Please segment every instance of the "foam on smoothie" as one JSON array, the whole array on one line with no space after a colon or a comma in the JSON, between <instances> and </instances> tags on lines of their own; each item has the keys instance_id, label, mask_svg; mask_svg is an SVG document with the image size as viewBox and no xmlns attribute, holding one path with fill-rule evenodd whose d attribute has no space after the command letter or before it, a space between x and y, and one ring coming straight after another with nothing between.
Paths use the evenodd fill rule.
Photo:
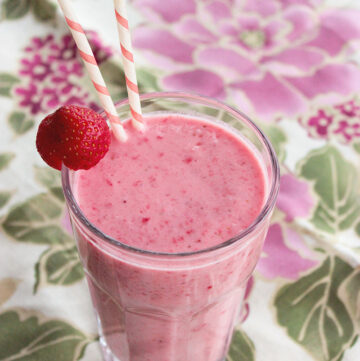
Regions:
<instances>
[{"instance_id":1,"label":"foam on smoothie","mask_svg":"<svg viewBox=\"0 0 360 361\"><path fill-rule=\"evenodd\" d=\"M147 129L144 133L134 130L128 122L125 126L129 138L125 144L113 139L109 152L103 160L90 170L77 172L76 191L78 203L86 217L97 227L106 234L124 243L137 248L154 251L175 253L195 251L217 245L236 235L251 224L259 214L264 203L266 188L264 172L253 150L238 136L226 129L211 122L193 117L178 115L155 115L146 118Z\"/></svg>"}]
</instances>

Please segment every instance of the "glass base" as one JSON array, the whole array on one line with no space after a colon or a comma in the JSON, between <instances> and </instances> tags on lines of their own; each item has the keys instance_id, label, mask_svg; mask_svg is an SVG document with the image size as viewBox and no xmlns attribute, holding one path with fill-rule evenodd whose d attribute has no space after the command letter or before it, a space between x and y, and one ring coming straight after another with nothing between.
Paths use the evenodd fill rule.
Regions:
<instances>
[{"instance_id":1,"label":"glass base","mask_svg":"<svg viewBox=\"0 0 360 361\"><path fill-rule=\"evenodd\" d=\"M124 361L119 359L115 356L114 356L110 349L107 345L105 339L104 341L103 337L100 337L100 346L102 351L103 359L105 361ZM226 361L226 358L222 359L218 361Z\"/></svg>"},{"instance_id":2,"label":"glass base","mask_svg":"<svg viewBox=\"0 0 360 361\"><path fill-rule=\"evenodd\" d=\"M104 361L123 361L114 356L103 337L100 337L100 345ZM222 359L218 361L226 361L226 358Z\"/></svg>"},{"instance_id":3,"label":"glass base","mask_svg":"<svg viewBox=\"0 0 360 361\"><path fill-rule=\"evenodd\" d=\"M136 313L127 311L122 318L115 316L120 314L118 306L105 296L99 300L107 307L98 307L103 316L100 320L99 312L95 309L100 339L100 345L104 361L143 361L147 360L156 361L160 360L165 361L226 361L225 355L230 343L234 324L233 320L238 318L240 300L243 296L243 289L239 289L226 297L202 310L190 319L185 317L181 319L173 317L156 317L151 313ZM88 280L93 295L96 286ZM102 295L101 290L96 289L96 295ZM129 324L124 325L125 315ZM192 331L190 336L185 333L190 330ZM202 327L207 324L212 327ZM101 320L106 324L104 328ZM163 343L159 344L160 339Z\"/></svg>"},{"instance_id":4,"label":"glass base","mask_svg":"<svg viewBox=\"0 0 360 361\"><path fill-rule=\"evenodd\" d=\"M114 356L103 337L100 337L100 345L104 361L121 361L123 360L119 360L116 356Z\"/></svg>"}]
</instances>

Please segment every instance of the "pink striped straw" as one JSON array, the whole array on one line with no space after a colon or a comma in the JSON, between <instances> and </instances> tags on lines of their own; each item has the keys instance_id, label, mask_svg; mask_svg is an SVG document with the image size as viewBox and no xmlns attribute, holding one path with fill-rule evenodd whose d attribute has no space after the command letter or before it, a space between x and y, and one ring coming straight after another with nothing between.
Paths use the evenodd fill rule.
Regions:
<instances>
[{"instance_id":1,"label":"pink striped straw","mask_svg":"<svg viewBox=\"0 0 360 361\"><path fill-rule=\"evenodd\" d=\"M117 139L121 141L126 141L127 137L126 133L117 114L116 109L110 95L95 58L84 31L78 20L75 12L69 0L58 0L60 6L64 14L66 20L78 49L79 53L83 60L92 82L96 90L102 105L111 124L112 130Z\"/></svg>"},{"instance_id":2,"label":"pink striped straw","mask_svg":"<svg viewBox=\"0 0 360 361\"><path fill-rule=\"evenodd\" d=\"M136 72L132 48L130 32L129 29L127 12L125 0L114 0L115 12L116 17L123 62L126 83L129 101L130 110L132 115L132 123L134 127L140 130L144 129L139 92L137 82Z\"/></svg>"}]
</instances>

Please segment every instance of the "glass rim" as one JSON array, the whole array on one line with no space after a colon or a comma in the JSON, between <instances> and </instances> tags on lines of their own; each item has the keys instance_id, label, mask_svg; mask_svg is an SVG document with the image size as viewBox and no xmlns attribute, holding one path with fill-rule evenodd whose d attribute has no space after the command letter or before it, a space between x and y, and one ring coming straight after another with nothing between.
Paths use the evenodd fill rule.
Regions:
<instances>
[{"instance_id":1,"label":"glass rim","mask_svg":"<svg viewBox=\"0 0 360 361\"><path fill-rule=\"evenodd\" d=\"M188 100L195 101L199 104L206 104L214 106L229 113L238 119L240 118L243 122L255 132L257 137L265 147L270 159L272 174L272 178L270 181L270 190L267 198L260 212L254 221L246 228L233 237L214 246L195 251L174 253L164 252L157 252L134 247L121 242L103 232L88 220L80 208L74 196L70 182L70 174L72 170L63 165L61 171L61 175L63 192L70 210L76 209L75 216L85 228L105 242L128 251L135 253L150 256L175 257L185 257L210 253L227 247L243 239L254 231L261 222L270 214L274 207L279 189L280 171L279 165L276 154L269 140L254 122L242 112L232 107L221 101L209 97L187 92L153 92L151 93L145 93L140 95L141 101L154 98L159 99L169 99ZM127 105L130 101L126 98L119 101L115 104L116 108ZM99 113L105 115L104 111Z\"/></svg>"}]
</instances>

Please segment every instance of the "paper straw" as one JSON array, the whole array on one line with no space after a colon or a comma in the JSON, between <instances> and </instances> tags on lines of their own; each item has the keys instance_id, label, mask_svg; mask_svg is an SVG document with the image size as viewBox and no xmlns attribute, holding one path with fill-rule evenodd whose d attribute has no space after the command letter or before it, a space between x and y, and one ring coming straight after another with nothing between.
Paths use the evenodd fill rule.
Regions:
<instances>
[{"instance_id":1,"label":"paper straw","mask_svg":"<svg viewBox=\"0 0 360 361\"><path fill-rule=\"evenodd\" d=\"M136 72L131 41L131 38L129 29L127 12L125 0L114 0L115 12L122 56L126 83L129 101L130 110L132 115L132 123L134 127L140 130L144 129L139 92L137 82Z\"/></svg>"},{"instance_id":2,"label":"paper straw","mask_svg":"<svg viewBox=\"0 0 360 361\"><path fill-rule=\"evenodd\" d=\"M66 20L78 49L80 55L83 60L90 77L99 97L101 103L111 124L112 130L117 139L121 141L126 141L127 137L126 133L117 114L116 110L97 63L84 31L78 20L75 12L69 0L58 0L60 6L64 14Z\"/></svg>"}]
</instances>

